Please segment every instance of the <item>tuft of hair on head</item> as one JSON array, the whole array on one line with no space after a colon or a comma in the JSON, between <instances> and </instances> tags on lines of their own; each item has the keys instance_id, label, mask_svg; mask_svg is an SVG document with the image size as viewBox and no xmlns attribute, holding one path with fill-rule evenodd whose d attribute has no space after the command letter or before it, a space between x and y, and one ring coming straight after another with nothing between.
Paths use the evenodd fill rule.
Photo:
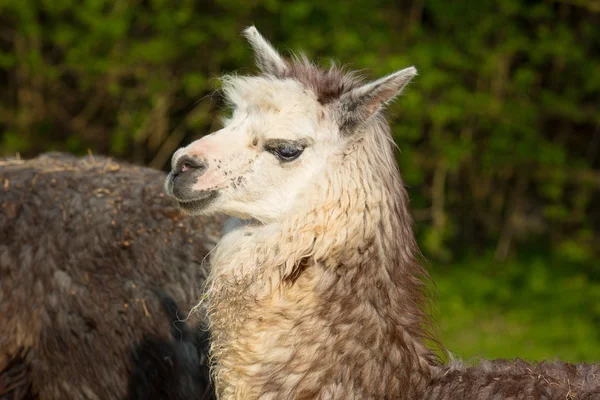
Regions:
<instances>
[{"instance_id":1,"label":"tuft of hair on head","mask_svg":"<svg viewBox=\"0 0 600 400\"><path fill-rule=\"evenodd\" d=\"M280 76L284 75L288 70L289 66L285 60L265 38L258 31L255 26L250 26L243 31L243 35L247 38L254 52L257 65L262 72L269 75Z\"/></svg>"},{"instance_id":2,"label":"tuft of hair on head","mask_svg":"<svg viewBox=\"0 0 600 400\"><path fill-rule=\"evenodd\" d=\"M415 67L411 66L374 81L355 88L340 97L338 108L339 122L342 132L351 133L355 128L363 123L373 115L377 113L383 106L389 103L399 96L411 80L417 75L417 71Z\"/></svg>"}]
</instances>

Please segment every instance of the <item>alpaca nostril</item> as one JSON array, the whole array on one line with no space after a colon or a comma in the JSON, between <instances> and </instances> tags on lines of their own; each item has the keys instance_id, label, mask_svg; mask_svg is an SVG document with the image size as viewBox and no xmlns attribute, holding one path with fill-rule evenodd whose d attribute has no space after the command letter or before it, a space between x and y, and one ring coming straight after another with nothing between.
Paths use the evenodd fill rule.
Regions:
<instances>
[{"instance_id":1,"label":"alpaca nostril","mask_svg":"<svg viewBox=\"0 0 600 400\"><path fill-rule=\"evenodd\" d=\"M174 177L176 177L182 173L187 171L194 170L200 171L202 172L207 169L207 163L197 157L193 157L186 155L184 155L177 160L172 172Z\"/></svg>"},{"instance_id":2,"label":"alpaca nostril","mask_svg":"<svg viewBox=\"0 0 600 400\"><path fill-rule=\"evenodd\" d=\"M182 167L182 171L180 172L185 172L185 171L190 169L193 168L193 167L186 163L184 163Z\"/></svg>"}]
</instances>

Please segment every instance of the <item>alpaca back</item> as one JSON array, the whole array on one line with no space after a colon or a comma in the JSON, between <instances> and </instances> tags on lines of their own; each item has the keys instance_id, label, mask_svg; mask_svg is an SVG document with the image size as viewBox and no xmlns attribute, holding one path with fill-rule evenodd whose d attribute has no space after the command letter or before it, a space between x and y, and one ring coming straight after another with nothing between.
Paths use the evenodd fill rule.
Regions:
<instances>
[{"instance_id":1,"label":"alpaca back","mask_svg":"<svg viewBox=\"0 0 600 400\"><path fill-rule=\"evenodd\" d=\"M449 365L439 369L425 388L421 398L432 400L457 400L472 399L476 400L501 399L527 400L531 399L582 400L595 400L600 399L600 366L588 364L574 364L556 361L552 362L529 363L522 360L483 360L480 365L467 367L460 365Z\"/></svg>"},{"instance_id":2,"label":"alpaca back","mask_svg":"<svg viewBox=\"0 0 600 400\"><path fill-rule=\"evenodd\" d=\"M77 158L66 155L46 155L29 161L3 160L0 166L0 395L12 396L29 389L41 399L123 399L128 391L128 376L138 367L132 363L131 352L184 353L195 349L177 350L187 342L177 342L172 334L174 316L165 316L161 295L169 296L178 307L176 315L183 319L196 301L206 273L200 264L216 240L220 225L217 220L204 218L184 219L173 203L162 194L161 182L164 176L161 172L119 163L100 157ZM152 349L144 340L149 337L159 340ZM194 316L187 324L195 329L200 321ZM208 372L205 364L196 374L204 375L205 382ZM189 398L201 398L192 393Z\"/></svg>"}]
</instances>

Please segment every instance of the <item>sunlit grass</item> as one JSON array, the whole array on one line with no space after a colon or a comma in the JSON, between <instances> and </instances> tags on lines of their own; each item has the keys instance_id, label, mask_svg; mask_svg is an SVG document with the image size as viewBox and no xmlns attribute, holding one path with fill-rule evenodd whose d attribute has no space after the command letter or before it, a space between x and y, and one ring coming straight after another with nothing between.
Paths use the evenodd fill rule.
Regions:
<instances>
[{"instance_id":1,"label":"sunlit grass","mask_svg":"<svg viewBox=\"0 0 600 400\"><path fill-rule=\"evenodd\" d=\"M559 268L549 262L545 265L543 260L499 263L482 259L467 261L461 264L439 266L432 268L432 275L437 287L437 306L439 337L444 346L461 358L521 358L529 360L547 360L558 359L574 362L591 362L600 360L600 283L587 276L570 272L569 265L563 265Z\"/></svg>"}]
</instances>

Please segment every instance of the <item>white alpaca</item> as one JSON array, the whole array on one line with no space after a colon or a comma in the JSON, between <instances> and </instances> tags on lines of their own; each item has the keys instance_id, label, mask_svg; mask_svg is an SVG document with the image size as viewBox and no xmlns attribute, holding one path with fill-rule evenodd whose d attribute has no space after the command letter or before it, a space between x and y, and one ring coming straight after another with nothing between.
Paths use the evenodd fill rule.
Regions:
<instances>
[{"instance_id":1,"label":"white alpaca","mask_svg":"<svg viewBox=\"0 0 600 400\"><path fill-rule=\"evenodd\" d=\"M244 31L254 49L262 75L254 77L224 77L224 92L234 111L222 129L175 152L166 189L190 215L222 213L245 220L244 224L232 225L213 253L206 304L211 325L215 384L221 399L333 399L423 398L446 398L468 392L451 389L444 377L454 371L440 366L434 354L422 343L428 338L423 279L427 276L418 261L419 253L412 230L407 197L395 160L390 130L381 112L383 105L397 96L417 73L413 66L367 84L335 68L323 71L303 58L285 61L253 27ZM490 389L485 395L501 393Z\"/></svg>"}]
</instances>

